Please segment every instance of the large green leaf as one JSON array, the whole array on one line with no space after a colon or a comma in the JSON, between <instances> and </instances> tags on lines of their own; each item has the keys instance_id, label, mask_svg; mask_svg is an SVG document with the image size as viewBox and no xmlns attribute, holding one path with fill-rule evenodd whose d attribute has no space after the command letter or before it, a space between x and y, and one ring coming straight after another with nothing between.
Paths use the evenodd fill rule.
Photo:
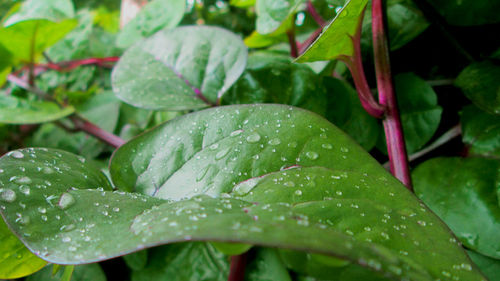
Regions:
<instances>
[{"instance_id":1,"label":"large green leaf","mask_svg":"<svg viewBox=\"0 0 500 281\"><path fill-rule=\"evenodd\" d=\"M247 56L247 50L240 38L228 31L216 27L200 26L186 26L168 30L163 30L146 40L142 41L128 49L115 67L112 77L113 88L117 96L124 101L134 106L151 109L172 110L181 110L201 108L207 106L207 102L216 103L239 77L245 68Z\"/></svg>"},{"instance_id":2,"label":"large green leaf","mask_svg":"<svg viewBox=\"0 0 500 281\"><path fill-rule=\"evenodd\" d=\"M498 259L500 258L500 207L497 195L497 183L499 172L500 162L496 160L477 158L435 158L424 163L415 170L413 174L415 192L431 209L447 223L464 245L485 255Z\"/></svg>"},{"instance_id":3,"label":"large green leaf","mask_svg":"<svg viewBox=\"0 0 500 281\"><path fill-rule=\"evenodd\" d=\"M160 247L154 248L149 251L149 262L145 268L137 271L132 271L132 281L147 281L158 280L181 281L189 280L206 281L226 281L229 269L229 262L226 256L225 256L206 243L194 242L196 243L181 243Z\"/></svg>"},{"instance_id":4,"label":"large green leaf","mask_svg":"<svg viewBox=\"0 0 500 281\"><path fill-rule=\"evenodd\" d=\"M73 4L71 0L25 0L18 11L17 11L6 20L4 24L5 26L9 26L18 23L22 21L38 19L42 19L51 21L55 22L74 17L74 8Z\"/></svg>"},{"instance_id":5,"label":"large green leaf","mask_svg":"<svg viewBox=\"0 0 500 281\"><path fill-rule=\"evenodd\" d=\"M495 156L500 157L500 116L489 114L472 105L471 106L465 107L461 113L461 119L463 142L470 145L469 153L489 156Z\"/></svg>"},{"instance_id":6,"label":"large green leaf","mask_svg":"<svg viewBox=\"0 0 500 281\"><path fill-rule=\"evenodd\" d=\"M55 103L51 102L29 100L12 96L8 96L4 93L0 91L0 123L17 124L24 124L43 123L59 119L69 115L74 112L74 108L70 106L62 108Z\"/></svg>"},{"instance_id":7,"label":"large green leaf","mask_svg":"<svg viewBox=\"0 0 500 281\"><path fill-rule=\"evenodd\" d=\"M500 1L476 0L428 0L444 18L445 18L449 24L465 26L474 25L491 24L500 22L500 16L497 12L500 8Z\"/></svg>"},{"instance_id":8,"label":"large green leaf","mask_svg":"<svg viewBox=\"0 0 500 281\"><path fill-rule=\"evenodd\" d=\"M479 268L489 279L491 281L499 281L500 279L500 260L490 258L473 251L467 251L467 252L471 259Z\"/></svg>"},{"instance_id":9,"label":"large green leaf","mask_svg":"<svg viewBox=\"0 0 500 281\"><path fill-rule=\"evenodd\" d=\"M265 248L257 248L254 260L250 263L248 265L245 270L246 280L251 281L292 281L291 277L286 268L278 253L275 249Z\"/></svg>"},{"instance_id":10,"label":"large green leaf","mask_svg":"<svg viewBox=\"0 0 500 281\"><path fill-rule=\"evenodd\" d=\"M295 13L300 4L306 1L304 0L276 0L272 1L262 0L257 0L256 3L256 14L257 12L256 31L260 34L267 34L271 33L279 28L283 25L289 25L286 21L290 20L294 21L290 17Z\"/></svg>"},{"instance_id":11,"label":"large green leaf","mask_svg":"<svg viewBox=\"0 0 500 281\"><path fill-rule=\"evenodd\" d=\"M353 38L357 31L359 24L362 19L363 12L367 4L368 0L358 0L360 1L349 0L342 9L313 44L311 44L308 48L297 60L299 62L307 62L338 59L341 56L345 56L349 57L354 55L354 48L352 36Z\"/></svg>"},{"instance_id":12,"label":"large green leaf","mask_svg":"<svg viewBox=\"0 0 500 281\"><path fill-rule=\"evenodd\" d=\"M221 107L182 116L154 129L129 142L116 151L111 164L112 177L117 186L156 196L90 189L105 184L93 176L98 171L78 161L78 157L65 153L35 149L13 151L0 159L0 181L10 184L4 188L0 211L15 232L30 249L49 261L65 264L86 263L105 259L165 243L196 240L244 243L306 251L339 257L361 265L397 280L427 280L459 278L463 280L484 280L468 259L445 225L372 158L338 129L319 116L293 107L278 105L249 105ZM46 176L43 171L46 164L66 173ZM44 207L49 220L44 222L37 210L38 205ZM52 186L43 189L35 186L49 179ZM18 202L29 204L33 209L22 209ZM27 171L19 175L18 167L22 167ZM85 182L82 173L89 174ZM63 158L55 157L56 152Z\"/></svg>"},{"instance_id":13,"label":"large green leaf","mask_svg":"<svg viewBox=\"0 0 500 281\"><path fill-rule=\"evenodd\" d=\"M463 70L457 78L455 84L462 89L463 93L478 107L490 113L500 115L500 78L500 66L488 61L473 63Z\"/></svg>"},{"instance_id":14,"label":"large green leaf","mask_svg":"<svg viewBox=\"0 0 500 281\"><path fill-rule=\"evenodd\" d=\"M433 89L425 81L414 74L410 73L405 73L395 76L395 85L398 102L405 139L406 147L409 153L415 152L428 142L432 137L440 124L442 109L438 104L437 96Z\"/></svg>"},{"instance_id":15,"label":"large green leaf","mask_svg":"<svg viewBox=\"0 0 500 281\"><path fill-rule=\"evenodd\" d=\"M326 98L324 89L318 76L306 65L292 63L289 55L285 55L268 52L255 52L249 56L248 64L245 72L224 98L224 102L228 104L272 103L287 104L304 108L323 115L326 109Z\"/></svg>"},{"instance_id":16,"label":"large green leaf","mask_svg":"<svg viewBox=\"0 0 500 281\"><path fill-rule=\"evenodd\" d=\"M117 46L124 48L130 46L135 42L151 35L161 29L175 27L181 20L183 18L186 4L186 0L153 0L144 6L140 11L135 18L131 20L128 24L123 27L117 38Z\"/></svg>"},{"instance_id":17,"label":"large green leaf","mask_svg":"<svg viewBox=\"0 0 500 281\"><path fill-rule=\"evenodd\" d=\"M23 277L31 274L41 269L47 263L30 252L8 228L4 221L0 217L0 251L2 255L0 259L0 279L13 279Z\"/></svg>"}]
</instances>

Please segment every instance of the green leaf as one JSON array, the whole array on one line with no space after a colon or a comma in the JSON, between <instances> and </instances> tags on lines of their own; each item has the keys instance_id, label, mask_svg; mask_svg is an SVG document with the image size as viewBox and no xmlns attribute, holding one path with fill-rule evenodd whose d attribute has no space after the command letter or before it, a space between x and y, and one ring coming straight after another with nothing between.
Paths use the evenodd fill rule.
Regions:
<instances>
[{"instance_id":1,"label":"green leaf","mask_svg":"<svg viewBox=\"0 0 500 281\"><path fill-rule=\"evenodd\" d=\"M0 86L4 84L6 82L8 74L10 74L12 63L13 65L12 55L1 43L0 45Z\"/></svg>"},{"instance_id":2,"label":"green leaf","mask_svg":"<svg viewBox=\"0 0 500 281\"><path fill-rule=\"evenodd\" d=\"M367 113L361 105L359 98L355 89L346 82L333 78L325 77L324 82L329 96L327 110L327 119L351 136L355 140L367 151L374 147L379 133L379 126L378 121Z\"/></svg>"},{"instance_id":3,"label":"green leaf","mask_svg":"<svg viewBox=\"0 0 500 281\"><path fill-rule=\"evenodd\" d=\"M257 0L230 0L230 5L232 5L236 7L243 8L247 8L255 5L256 1Z\"/></svg>"},{"instance_id":4,"label":"green leaf","mask_svg":"<svg viewBox=\"0 0 500 281\"><path fill-rule=\"evenodd\" d=\"M141 251L140 251L123 256L123 258L125 262L129 268L135 271L138 271L146 267L146 266L148 262L148 252L147 250L143 250Z\"/></svg>"},{"instance_id":5,"label":"green leaf","mask_svg":"<svg viewBox=\"0 0 500 281\"><path fill-rule=\"evenodd\" d=\"M293 63L288 55L282 55L270 52L254 52L249 56L247 68L241 77L224 97L223 102L227 104L275 103L292 105L304 108L323 115L326 109L326 96L319 77L311 70L309 66Z\"/></svg>"},{"instance_id":6,"label":"green leaf","mask_svg":"<svg viewBox=\"0 0 500 281\"><path fill-rule=\"evenodd\" d=\"M437 96L432 87L423 80L414 74L410 73L405 73L395 76L395 86L401 118L407 151L411 153L416 151L425 145L432 137L438 128L441 118L442 109L437 102Z\"/></svg>"},{"instance_id":7,"label":"green leaf","mask_svg":"<svg viewBox=\"0 0 500 281\"><path fill-rule=\"evenodd\" d=\"M227 257L222 254L209 244L205 243L179 243L177 244L154 248L150 250L148 265L144 269L132 272L132 281L147 281L158 280L181 281L189 280L206 281L226 281L229 269L229 263Z\"/></svg>"},{"instance_id":8,"label":"green leaf","mask_svg":"<svg viewBox=\"0 0 500 281\"><path fill-rule=\"evenodd\" d=\"M271 280L276 281L292 281L291 277L279 255L275 249L265 248L257 248L254 260L248 264L245 270L246 280L251 281L267 281Z\"/></svg>"},{"instance_id":9,"label":"green leaf","mask_svg":"<svg viewBox=\"0 0 500 281\"><path fill-rule=\"evenodd\" d=\"M90 188L104 185L94 175L98 171L79 162L77 157L65 152L59 159L55 152L33 149L17 150L0 158L0 181L10 183L3 191L0 211L14 231L32 250L51 262L70 264L94 262L161 244L195 240L242 243L299 250L339 257L383 273L392 279L431 280L446 277L467 280L484 280L478 271L472 266L457 242L451 239L448 228L372 158L338 129L319 116L303 110L283 105L249 105L221 107L197 112L174 119L132 140L116 151L111 164L112 178L117 186L139 190L154 197L117 191L113 192ZM43 221L36 210L40 206L47 208L48 221ZM43 174L45 164L52 169L60 168L63 174ZM37 189L36 184L45 184L48 176L51 187ZM461 263L471 266L459 270L453 266ZM34 208L23 209L18 202L25 202ZM24 167L26 174L19 174L18 168Z\"/></svg>"},{"instance_id":10,"label":"green leaf","mask_svg":"<svg viewBox=\"0 0 500 281\"><path fill-rule=\"evenodd\" d=\"M498 259L500 258L500 209L496 188L500 165L500 161L481 158L434 158L420 165L413 173L415 193L421 199L439 216L446 222L464 245L484 255Z\"/></svg>"},{"instance_id":11,"label":"green leaf","mask_svg":"<svg viewBox=\"0 0 500 281\"><path fill-rule=\"evenodd\" d=\"M257 15L256 26L256 31L261 34L268 34L273 32L283 26L289 26L288 20L293 23L293 16L300 4L306 1L302 0L276 0L272 1L260 0L256 0L256 11ZM287 28L280 28L285 30L289 28Z\"/></svg>"},{"instance_id":12,"label":"green leaf","mask_svg":"<svg viewBox=\"0 0 500 281\"><path fill-rule=\"evenodd\" d=\"M267 47L278 43L285 42L287 41L287 37L285 33L279 32L263 35L258 33L259 32L253 31L249 36L245 38L244 42L247 47L252 48L258 48Z\"/></svg>"},{"instance_id":13,"label":"green leaf","mask_svg":"<svg viewBox=\"0 0 500 281\"><path fill-rule=\"evenodd\" d=\"M102 269L97 263L75 266L74 268L71 280L74 281L107 281L106 276ZM54 277L52 274L52 268L48 266L43 269L35 274L28 277L25 281L61 281L63 274L63 270L60 270Z\"/></svg>"},{"instance_id":14,"label":"green leaf","mask_svg":"<svg viewBox=\"0 0 500 281\"><path fill-rule=\"evenodd\" d=\"M22 21L5 28L0 28L0 42L6 49L12 53L13 59L17 62L27 62L31 61L31 46L34 45L34 53L35 59L40 56L43 51L54 44L61 39L77 25L77 21L72 19L67 19L59 22L54 22L46 20L32 20Z\"/></svg>"},{"instance_id":15,"label":"green leaf","mask_svg":"<svg viewBox=\"0 0 500 281\"><path fill-rule=\"evenodd\" d=\"M2 218L0 218L0 252L2 253L2 257L0 261L0 279L13 279L23 277L31 274L43 268L46 264L45 260L40 259L31 253L8 228Z\"/></svg>"},{"instance_id":16,"label":"green leaf","mask_svg":"<svg viewBox=\"0 0 500 281\"><path fill-rule=\"evenodd\" d=\"M472 261L473 261L490 281L499 281L500 279L500 260L490 258L473 251L468 250L467 252Z\"/></svg>"},{"instance_id":17,"label":"green leaf","mask_svg":"<svg viewBox=\"0 0 500 281\"><path fill-rule=\"evenodd\" d=\"M186 0L153 0L145 5L140 11L135 18L134 18L126 25L122 29L117 38L116 43L118 47L125 48L140 40L150 36L161 29L166 28L172 28L178 25L178 23L182 20L186 6Z\"/></svg>"},{"instance_id":18,"label":"green leaf","mask_svg":"<svg viewBox=\"0 0 500 281\"><path fill-rule=\"evenodd\" d=\"M55 103L42 101L29 100L12 96L8 96L4 93L0 91L0 123L15 124L32 124L48 122L63 118L64 117L69 115L74 112L74 108L70 106L62 108Z\"/></svg>"},{"instance_id":19,"label":"green leaf","mask_svg":"<svg viewBox=\"0 0 500 281\"><path fill-rule=\"evenodd\" d=\"M112 77L113 88L117 97L134 106L148 109L169 110L184 110L202 108L208 105L203 99L215 104L240 76L246 66L247 51L241 39L231 32L216 27L200 26L186 26L168 30L162 30L150 38L135 45L126 51L114 69ZM201 93L197 94L198 89Z\"/></svg>"},{"instance_id":20,"label":"green leaf","mask_svg":"<svg viewBox=\"0 0 500 281\"><path fill-rule=\"evenodd\" d=\"M74 8L73 4L71 0L25 0L19 10L12 15L5 21L4 25L7 26L13 25L20 22L30 20L37 20L41 19L56 22L66 19L74 17Z\"/></svg>"},{"instance_id":21,"label":"green leaf","mask_svg":"<svg viewBox=\"0 0 500 281\"><path fill-rule=\"evenodd\" d=\"M483 62L473 63L464 69L457 78L455 84L461 88L466 97L472 101L478 107L490 113L500 115L500 80L497 78L500 77L500 67L488 61Z\"/></svg>"},{"instance_id":22,"label":"green leaf","mask_svg":"<svg viewBox=\"0 0 500 281\"><path fill-rule=\"evenodd\" d=\"M496 1L480 0L430 0L429 3L433 5L438 12L445 18L447 22L453 25L467 26L474 25L492 24L500 22L500 16L497 12L500 8L500 2Z\"/></svg>"},{"instance_id":23,"label":"green leaf","mask_svg":"<svg viewBox=\"0 0 500 281\"><path fill-rule=\"evenodd\" d=\"M474 154L488 156L495 156L500 157L500 116L489 114L472 105L464 108L461 114L462 136L463 142L470 145L469 153Z\"/></svg>"},{"instance_id":24,"label":"green leaf","mask_svg":"<svg viewBox=\"0 0 500 281\"><path fill-rule=\"evenodd\" d=\"M336 59L342 56L350 57L354 55L354 47L352 37L354 37L356 33L368 0L363 0L355 1L349 0L329 25L325 28L323 32L314 43L310 45L306 51L295 61L300 62L307 62Z\"/></svg>"}]
</instances>

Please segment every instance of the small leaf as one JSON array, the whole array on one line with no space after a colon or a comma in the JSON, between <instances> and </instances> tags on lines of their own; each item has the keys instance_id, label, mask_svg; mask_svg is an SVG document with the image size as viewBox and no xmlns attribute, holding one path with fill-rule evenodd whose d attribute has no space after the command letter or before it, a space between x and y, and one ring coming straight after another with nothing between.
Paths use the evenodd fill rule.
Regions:
<instances>
[{"instance_id":1,"label":"small leaf","mask_svg":"<svg viewBox=\"0 0 500 281\"><path fill-rule=\"evenodd\" d=\"M323 32L314 43L310 45L306 51L295 61L300 62L307 62L336 59L342 56L350 57L354 55L354 47L352 39L356 33L368 0L358 0L360 1L349 0L329 25L325 28Z\"/></svg>"},{"instance_id":2,"label":"small leaf","mask_svg":"<svg viewBox=\"0 0 500 281\"><path fill-rule=\"evenodd\" d=\"M116 43L118 47L124 48L128 47L134 43L149 36L163 28L173 28L183 19L186 4L186 0L153 0L145 5L133 19L125 25L119 34Z\"/></svg>"},{"instance_id":3,"label":"small leaf","mask_svg":"<svg viewBox=\"0 0 500 281\"><path fill-rule=\"evenodd\" d=\"M92 263L94 264L90 264L75 266L73 271L71 281L106 281L106 276L102 269L97 263ZM26 281L62 281L63 270L61 270L54 276L51 271L51 267L48 266L33 275L26 278ZM54 263L53 267L57 266Z\"/></svg>"},{"instance_id":4,"label":"small leaf","mask_svg":"<svg viewBox=\"0 0 500 281\"><path fill-rule=\"evenodd\" d=\"M134 106L150 109L167 110L182 110L202 108L208 106L208 103L216 103L239 77L245 68L247 56L247 51L242 41L233 33L216 27L200 26L185 26L170 30L162 30L150 38L133 46L125 52L114 69L112 77L113 90L120 99Z\"/></svg>"},{"instance_id":5,"label":"small leaf","mask_svg":"<svg viewBox=\"0 0 500 281\"><path fill-rule=\"evenodd\" d=\"M474 251L472 251L468 250L467 252L472 261L473 261L490 281L496 281L500 280L500 260L491 258L480 254Z\"/></svg>"},{"instance_id":6,"label":"small leaf","mask_svg":"<svg viewBox=\"0 0 500 281\"><path fill-rule=\"evenodd\" d=\"M39 270L45 266L47 262L37 257L28 250L8 228L2 218L0 218L0 253L2 253L2 258L0 261L0 279L13 279L27 276ZM5 197L7 193L1 193Z\"/></svg>"},{"instance_id":7,"label":"small leaf","mask_svg":"<svg viewBox=\"0 0 500 281\"><path fill-rule=\"evenodd\" d=\"M276 250L277 249L263 248L257 248L256 251L256 255L253 261L249 264L245 270L246 280L251 281L266 281L270 280L277 281L292 281L290 275Z\"/></svg>"},{"instance_id":8,"label":"small leaf","mask_svg":"<svg viewBox=\"0 0 500 281\"><path fill-rule=\"evenodd\" d=\"M0 91L0 123L15 124L33 124L49 122L68 116L74 112L74 108L70 106L62 108L55 103L51 102L27 100L13 96L8 96L4 93Z\"/></svg>"},{"instance_id":9,"label":"small leaf","mask_svg":"<svg viewBox=\"0 0 500 281\"><path fill-rule=\"evenodd\" d=\"M500 77L500 67L488 61L473 63L464 69L457 78L455 84L461 88L466 97L472 101L478 107L492 114L500 115L500 80L497 78Z\"/></svg>"},{"instance_id":10,"label":"small leaf","mask_svg":"<svg viewBox=\"0 0 500 281\"><path fill-rule=\"evenodd\" d=\"M260 34L268 34L273 32L280 28L285 30L289 28L284 28L281 26L290 26L289 22L293 22L294 17L292 17L298 8L305 0L275 0L271 1L263 0L257 0L255 8L257 14L256 27L256 31Z\"/></svg>"},{"instance_id":11,"label":"small leaf","mask_svg":"<svg viewBox=\"0 0 500 281\"><path fill-rule=\"evenodd\" d=\"M497 197L496 182L499 174L500 162L496 160L480 158L434 158L420 165L413 173L415 193L421 199L439 216L446 222L464 245L484 255L498 259L500 258L500 208Z\"/></svg>"},{"instance_id":12,"label":"small leaf","mask_svg":"<svg viewBox=\"0 0 500 281\"><path fill-rule=\"evenodd\" d=\"M489 114L472 105L464 108L461 114L462 136L463 142L471 146L468 153L487 156L495 156L500 157L500 116Z\"/></svg>"}]
</instances>

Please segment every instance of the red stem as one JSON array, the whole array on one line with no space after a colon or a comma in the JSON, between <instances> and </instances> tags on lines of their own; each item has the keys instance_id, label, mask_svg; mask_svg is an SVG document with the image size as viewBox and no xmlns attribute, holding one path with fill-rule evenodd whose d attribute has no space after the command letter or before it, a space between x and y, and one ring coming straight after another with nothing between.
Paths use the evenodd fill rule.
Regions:
<instances>
[{"instance_id":1,"label":"red stem","mask_svg":"<svg viewBox=\"0 0 500 281\"><path fill-rule=\"evenodd\" d=\"M242 253L244 254L233 256L231 256L231 261L230 270L229 274L228 281L243 281L244 279L245 268L247 255L246 253Z\"/></svg>"},{"instance_id":2,"label":"red stem","mask_svg":"<svg viewBox=\"0 0 500 281\"><path fill-rule=\"evenodd\" d=\"M386 116L383 122L390 164L391 173L397 178L411 191L413 191L412 187L408 161L403 132L398 109L396 97L394 90L390 66L389 49L384 24L384 20L382 0L372 0L372 22L373 44L379 102L386 108Z\"/></svg>"},{"instance_id":3,"label":"red stem","mask_svg":"<svg viewBox=\"0 0 500 281\"><path fill-rule=\"evenodd\" d=\"M322 32L323 28L322 27L318 27L302 44L298 44L298 51L299 55L304 53L307 49L318 37Z\"/></svg>"},{"instance_id":4,"label":"red stem","mask_svg":"<svg viewBox=\"0 0 500 281\"><path fill-rule=\"evenodd\" d=\"M119 60L119 57L106 57L104 58L91 58L76 60L62 62L58 63L54 63L50 62L46 64L35 64L34 67L37 70L45 70L49 69L57 71L69 71L77 67L84 65L90 65L94 64L99 66L108 67L107 63L115 62ZM14 73L16 75L26 69L26 67L24 67Z\"/></svg>"},{"instance_id":5,"label":"red stem","mask_svg":"<svg viewBox=\"0 0 500 281\"><path fill-rule=\"evenodd\" d=\"M312 16L315 21L320 27L324 27L326 24L327 23L317 11L311 1L312 0L308 0L306 6L307 4L307 12Z\"/></svg>"},{"instance_id":6,"label":"red stem","mask_svg":"<svg viewBox=\"0 0 500 281\"><path fill-rule=\"evenodd\" d=\"M290 54L293 58L297 58L299 54L298 48L295 36L294 28L293 27L289 30L288 30L286 34L287 34L290 47Z\"/></svg>"},{"instance_id":7,"label":"red stem","mask_svg":"<svg viewBox=\"0 0 500 281\"><path fill-rule=\"evenodd\" d=\"M74 124L75 128L85 132L93 136L115 148L119 147L125 143L125 141L119 137L100 128L94 124L77 115L74 115L69 117Z\"/></svg>"}]
</instances>

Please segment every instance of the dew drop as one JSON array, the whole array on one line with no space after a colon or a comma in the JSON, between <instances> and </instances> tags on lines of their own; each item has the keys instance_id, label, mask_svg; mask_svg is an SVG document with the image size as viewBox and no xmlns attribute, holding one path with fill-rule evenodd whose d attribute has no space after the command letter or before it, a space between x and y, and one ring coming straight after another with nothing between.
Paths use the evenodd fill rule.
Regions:
<instances>
[{"instance_id":1,"label":"dew drop","mask_svg":"<svg viewBox=\"0 0 500 281\"><path fill-rule=\"evenodd\" d=\"M251 134L247 136L246 141L250 143L255 143L259 141L260 141L261 137L257 132L252 132Z\"/></svg>"},{"instance_id":2,"label":"dew drop","mask_svg":"<svg viewBox=\"0 0 500 281\"><path fill-rule=\"evenodd\" d=\"M288 181L284 183L285 186L290 187L295 187L295 183L292 181Z\"/></svg>"},{"instance_id":3,"label":"dew drop","mask_svg":"<svg viewBox=\"0 0 500 281\"><path fill-rule=\"evenodd\" d=\"M297 147L297 142L290 142L288 145L288 147L293 148Z\"/></svg>"},{"instance_id":4,"label":"dew drop","mask_svg":"<svg viewBox=\"0 0 500 281\"><path fill-rule=\"evenodd\" d=\"M116 207L114 207L113 210L115 212L119 212L120 210L120 208Z\"/></svg>"},{"instance_id":5,"label":"dew drop","mask_svg":"<svg viewBox=\"0 0 500 281\"><path fill-rule=\"evenodd\" d=\"M60 209L64 210L68 208L75 203L75 199L74 198L71 194L67 193L63 193L60 198L58 202L58 205Z\"/></svg>"},{"instance_id":6,"label":"dew drop","mask_svg":"<svg viewBox=\"0 0 500 281\"><path fill-rule=\"evenodd\" d=\"M309 151L305 153L306 157L312 160L314 160L318 159L319 155L317 152L311 151Z\"/></svg>"},{"instance_id":7,"label":"dew drop","mask_svg":"<svg viewBox=\"0 0 500 281\"><path fill-rule=\"evenodd\" d=\"M24 157L24 154L22 152L18 151L13 151L8 155L15 158L20 159Z\"/></svg>"},{"instance_id":8,"label":"dew drop","mask_svg":"<svg viewBox=\"0 0 500 281\"><path fill-rule=\"evenodd\" d=\"M259 181L259 179L257 178L252 178L238 184L238 185L234 187L233 191L234 195L238 196L242 196L247 194L256 186Z\"/></svg>"},{"instance_id":9,"label":"dew drop","mask_svg":"<svg viewBox=\"0 0 500 281\"><path fill-rule=\"evenodd\" d=\"M46 208L40 207L37 208L37 209L39 213L45 214L47 212Z\"/></svg>"},{"instance_id":10,"label":"dew drop","mask_svg":"<svg viewBox=\"0 0 500 281\"><path fill-rule=\"evenodd\" d=\"M66 236L62 238L62 241L66 243L70 242L71 240L72 239L68 236Z\"/></svg>"},{"instance_id":11,"label":"dew drop","mask_svg":"<svg viewBox=\"0 0 500 281\"><path fill-rule=\"evenodd\" d=\"M209 147L211 150L215 150L219 147L219 143L215 143L213 144Z\"/></svg>"},{"instance_id":12,"label":"dew drop","mask_svg":"<svg viewBox=\"0 0 500 281\"><path fill-rule=\"evenodd\" d=\"M16 199L16 194L13 190L9 189L0 189L0 198L2 201L9 202L14 202Z\"/></svg>"},{"instance_id":13,"label":"dew drop","mask_svg":"<svg viewBox=\"0 0 500 281\"><path fill-rule=\"evenodd\" d=\"M341 152L347 153L348 151L349 153L349 149L345 147L342 147L340 148Z\"/></svg>"},{"instance_id":14,"label":"dew drop","mask_svg":"<svg viewBox=\"0 0 500 281\"><path fill-rule=\"evenodd\" d=\"M230 133L231 138L232 137L234 137L239 135L244 131L242 130L237 130Z\"/></svg>"},{"instance_id":15,"label":"dew drop","mask_svg":"<svg viewBox=\"0 0 500 281\"><path fill-rule=\"evenodd\" d=\"M208 166L206 167L199 172L196 178L196 181L199 182L205 177L208 172L208 171L210 168L210 166Z\"/></svg>"},{"instance_id":16,"label":"dew drop","mask_svg":"<svg viewBox=\"0 0 500 281\"><path fill-rule=\"evenodd\" d=\"M229 147L226 148L221 150L215 155L215 159L218 160L222 159L223 158L229 153L230 149Z\"/></svg>"},{"instance_id":17,"label":"dew drop","mask_svg":"<svg viewBox=\"0 0 500 281\"><path fill-rule=\"evenodd\" d=\"M326 149L330 149L329 150L333 148L333 146L331 144L327 143L323 144L322 143L322 148Z\"/></svg>"},{"instance_id":18,"label":"dew drop","mask_svg":"<svg viewBox=\"0 0 500 281\"><path fill-rule=\"evenodd\" d=\"M273 146L278 145L281 143L281 140L277 138L272 138L274 139L271 139L268 143Z\"/></svg>"},{"instance_id":19,"label":"dew drop","mask_svg":"<svg viewBox=\"0 0 500 281\"><path fill-rule=\"evenodd\" d=\"M24 177L17 178L15 181L16 183L21 184L28 184L32 183L32 181L29 177L23 176Z\"/></svg>"},{"instance_id":20,"label":"dew drop","mask_svg":"<svg viewBox=\"0 0 500 281\"><path fill-rule=\"evenodd\" d=\"M30 190L29 186L25 185L20 185L19 188L20 192L21 192L26 195L30 195Z\"/></svg>"},{"instance_id":21,"label":"dew drop","mask_svg":"<svg viewBox=\"0 0 500 281\"><path fill-rule=\"evenodd\" d=\"M300 196L302 195L302 191L301 190L297 190L293 193L295 193L295 195Z\"/></svg>"},{"instance_id":22,"label":"dew drop","mask_svg":"<svg viewBox=\"0 0 500 281\"><path fill-rule=\"evenodd\" d=\"M54 170L52 168L48 167L44 167L42 170L43 173L46 174L50 174L54 173Z\"/></svg>"}]
</instances>

